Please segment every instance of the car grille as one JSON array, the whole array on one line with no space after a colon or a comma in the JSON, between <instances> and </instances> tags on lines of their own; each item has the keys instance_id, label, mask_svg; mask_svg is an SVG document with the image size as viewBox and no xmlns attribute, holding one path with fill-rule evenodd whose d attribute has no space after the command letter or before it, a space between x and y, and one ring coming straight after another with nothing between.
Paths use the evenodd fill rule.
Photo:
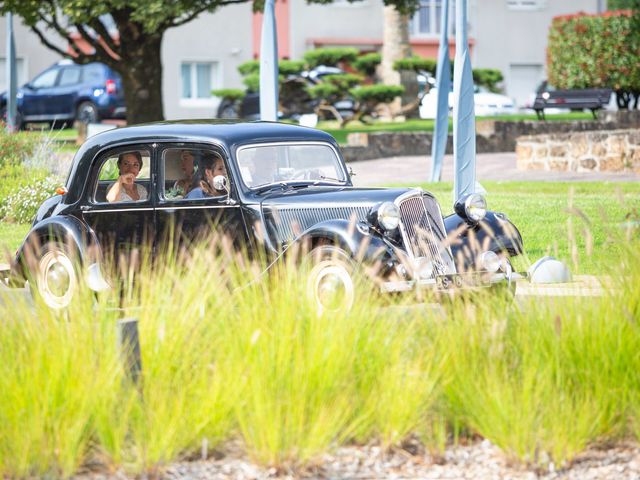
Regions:
<instances>
[{"instance_id":1,"label":"car grille","mask_svg":"<svg viewBox=\"0 0 640 480\"><path fill-rule=\"evenodd\" d=\"M456 272L453 258L450 248L446 243L447 235L439 206L436 200L427 195L421 195L408 198L400 202L402 236L406 249L414 258L423 257L433 262L435 274L450 274Z\"/></svg>"},{"instance_id":2,"label":"car grille","mask_svg":"<svg viewBox=\"0 0 640 480\"><path fill-rule=\"evenodd\" d=\"M365 220L372 205L363 205L365 206L347 207L341 207L293 208L279 209L272 211L271 216L275 226L279 242L287 242L297 237L303 232L314 225L323 221L339 219L361 221Z\"/></svg>"}]
</instances>

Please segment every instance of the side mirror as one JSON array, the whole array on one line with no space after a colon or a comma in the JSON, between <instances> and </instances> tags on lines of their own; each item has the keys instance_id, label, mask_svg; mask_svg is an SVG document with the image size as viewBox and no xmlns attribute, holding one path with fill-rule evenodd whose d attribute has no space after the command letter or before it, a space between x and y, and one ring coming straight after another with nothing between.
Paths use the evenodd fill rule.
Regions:
<instances>
[{"instance_id":1,"label":"side mirror","mask_svg":"<svg viewBox=\"0 0 640 480\"><path fill-rule=\"evenodd\" d=\"M227 196L229 193L229 191L227 183L227 178L223 175L218 175L213 178L213 187L217 190L226 192Z\"/></svg>"}]
</instances>

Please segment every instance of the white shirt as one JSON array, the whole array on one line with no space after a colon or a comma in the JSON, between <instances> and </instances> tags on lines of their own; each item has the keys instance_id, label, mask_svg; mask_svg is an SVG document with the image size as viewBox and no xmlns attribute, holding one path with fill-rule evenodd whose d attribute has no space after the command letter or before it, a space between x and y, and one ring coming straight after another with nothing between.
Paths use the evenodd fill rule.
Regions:
<instances>
[{"instance_id":1,"label":"white shirt","mask_svg":"<svg viewBox=\"0 0 640 480\"><path fill-rule=\"evenodd\" d=\"M146 188L143 185L135 183L139 197L139 201L146 200L148 195ZM125 189L122 186L119 197L114 201L121 202L129 202L136 201L126 193ZM110 184L107 190L109 192L116 182Z\"/></svg>"}]
</instances>

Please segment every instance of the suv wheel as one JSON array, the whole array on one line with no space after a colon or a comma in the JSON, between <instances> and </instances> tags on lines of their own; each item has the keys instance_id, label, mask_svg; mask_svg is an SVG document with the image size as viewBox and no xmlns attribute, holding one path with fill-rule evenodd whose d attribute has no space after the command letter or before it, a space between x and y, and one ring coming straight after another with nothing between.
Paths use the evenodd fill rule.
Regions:
<instances>
[{"instance_id":1,"label":"suv wheel","mask_svg":"<svg viewBox=\"0 0 640 480\"><path fill-rule=\"evenodd\" d=\"M86 124L91 123L97 123L99 120L99 114L97 106L93 103L89 101L86 101L79 104L76 110L76 121L78 121Z\"/></svg>"}]
</instances>

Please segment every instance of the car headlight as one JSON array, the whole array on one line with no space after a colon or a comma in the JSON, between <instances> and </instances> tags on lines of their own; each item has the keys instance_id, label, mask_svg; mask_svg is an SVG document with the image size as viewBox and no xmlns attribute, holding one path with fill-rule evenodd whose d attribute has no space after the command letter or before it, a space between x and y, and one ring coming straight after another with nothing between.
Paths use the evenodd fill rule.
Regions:
<instances>
[{"instance_id":1,"label":"car headlight","mask_svg":"<svg viewBox=\"0 0 640 480\"><path fill-rule=\"evenodd\" d=\"M455 212L460 216L474 222L478 222L484 218L486 214L487 208L486 200L484 196L478 193L472 193L461 198L455 203L454 208Z\"/></svg>"},{"instance_id":2,"label":"car headlight","mask_svg":"<svg viewBox=\"0 0 640 480\"><path fill-rule=\"evenodd\" d=\"M370 223L375 227L379 227L387 231L395 230L398 226L400 222L400 211L397 205L391 202L384 202L372 208L368 216L369 223Z\"/></svg>"}]
</instances>

